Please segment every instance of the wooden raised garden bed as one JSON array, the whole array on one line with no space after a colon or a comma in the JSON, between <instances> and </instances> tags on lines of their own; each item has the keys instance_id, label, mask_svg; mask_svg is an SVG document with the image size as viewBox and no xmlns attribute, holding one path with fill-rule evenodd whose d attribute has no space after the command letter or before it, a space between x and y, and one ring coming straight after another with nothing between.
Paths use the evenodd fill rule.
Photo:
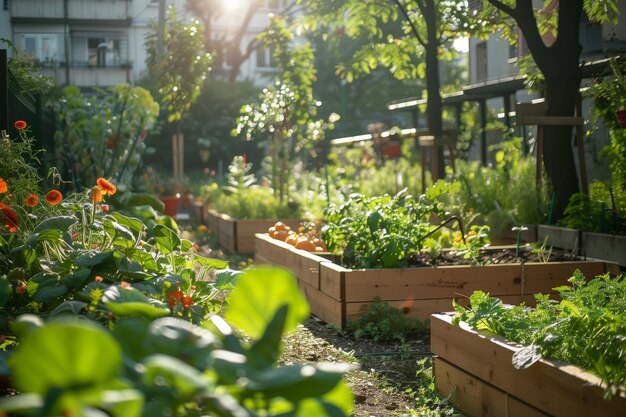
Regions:
<instances>
[{"instance_id":1,"label":"wooden raised garden bed","mask_svg":"<svg viewBox=\"0 0 626 417\"><path fill-rule=\"evenodd\" d=\"M238 253L254 253L255 245L255 234L265 232L278 221L274 219L246 220L234 219L225 214L219 213L212 210L208 210L206 221L207 226L217 237L219 244L230 251ZM297 229L302 221L299 219L287 219L282 221L293 229Z\"/></svg>"},{"instance_id":2,"label":"wooden raised garden bed","mask_svg":"<svg viewBox=\"0 0 626 417\"><path fill-rule=\"evenodd\" d=\"M613 417L624 416L626 411L626 397L616 395L610 400L603 399L604 390L600 385L600 379L575 366L543 359L523 370L514 369L511 356L522 347L498 336L484 336L463 323L456 327L451 322L452 316L448 314L433 314L431 321L431 350L436 355L433 359L433 370L436 388L444 397L448 397L467 417L490 416L529 417L549 416L560 417L587 417L594 416Z\"/></svg>"},{"instance_id":3,"label":"wooden raised garden bed","mask_svg":"<svg viewBox=\"0 0 626 417\"><path fill-rule=\"evenodd\" d=\"M537 240L541 242L548 235L547 244L559 248L572 251L580 255L615 262L626 268L626 236L603 233L586 232L578 230L555 226L541 225L537 225Z\"/></svg>"},{"instance_id":4,"label":"wooden raised garden bed","mask_svg":"<svg viewBox=\"0 0 626 417\"><path fill-rule=\"evenodd\" d=\"M533 306L535 293L554 294L553 288L567 284L567 280L577 268L591 278L607 272L616 272L618 268L614 263L593 260L565 262L490 265L484 266L447 266L397 269L376 269L358 270L348 269L334 263L330 255L321 256L296 249L292 246L263 234L256 234L255 262L285 267L296 275L300 287L309 300L312 312L326 322L345 328L347 320L356 318L364 313L364 309L377 297L392 306L403 309L405 313L423 320L429 319L432 313L451 310L453 298L463 305L474 290L482 290L500 298L506 303L515 304L522 302Z\"/></svg>"}]
</instances>

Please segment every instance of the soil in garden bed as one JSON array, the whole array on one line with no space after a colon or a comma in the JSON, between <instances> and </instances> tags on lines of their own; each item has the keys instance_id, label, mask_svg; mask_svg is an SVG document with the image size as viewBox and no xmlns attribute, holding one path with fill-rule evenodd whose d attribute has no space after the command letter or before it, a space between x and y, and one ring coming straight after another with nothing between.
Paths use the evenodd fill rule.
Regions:
<instances>
[{"instance_id":1,"label":"soil in garden bed","mask_svg":"<svg viewBox=\"0 0 626 417\"><path fill-rule=\"evenodd\" d=\"M537 253L533 253L528 247L521 247L519 255L516 253L515 248L490 248L482 249L476 259L468 258L464 258L463 254L455 251L442 251L437 258L433 258L430 253L422 252L415 255L409 259L409 267L426 267L439 266L462 265L485 265L515 263L546 262ZM548 262L564 262L576 260L576 258L571 252L563 251L553 250L548 257Z\"/></svg>"}]
</instances>

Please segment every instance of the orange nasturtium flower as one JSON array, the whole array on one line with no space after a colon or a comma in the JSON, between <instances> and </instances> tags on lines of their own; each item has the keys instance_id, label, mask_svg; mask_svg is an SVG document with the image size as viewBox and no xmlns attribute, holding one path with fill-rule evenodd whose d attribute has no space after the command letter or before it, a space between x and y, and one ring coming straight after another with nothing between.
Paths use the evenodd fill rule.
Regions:
<instances>
[{"instance_id":1,"label":"orange nasturtium flower","mask_svg":"<svg viewBox=\"0 0 626 417\"><path fill-rule=\"evenodd\" d=\"M35 206L38 204L38 198L35 194L31 192L29 196L25 199L25 204L30 207L34 207Z\"/></svg>"},{"instance_id":2,"label":"orange nasturtium flower","mask_svg":"<svg viewBox=\"0 0 626 417\"><path fill-rule=\"evenodd\" d=\"M25 121L21 120L17 120L14 125L16 129L24 129L27 127L27 123Z\"/></svg>"},{"instance_id":3,"label":"orange nasturtium flower","mask_svg":"<svg viewBox=\"0 0 626 417\"><path fill-rule=\"evenodd\" d=\"M45 198L48 203L53 206L58 204L62 201L63 197L61 193L57 190L51 190L46 194Z\"/></svg>"},{"instance_id":4,"label":"orange nasturtium flower","mask_svg":"<svg viewBox=\"0 0 626 417\"><path fill-rule=\"evenodd\" d=\"M13 233L17 232L17 228L19 223L16 212L12 209L3 204L3 206L0 210L0 221L9 232Z\"/></svg>"},{"instance_id":5,"label":"orange nasturtium flower","mask_svg":"<svg viewBox=\"0 0 626 417\"><path fill-rule=\"evenodd\" d=\"M6 193L8 191L8 187L5 181L1 178L0 179L0 193Z\"/></svg>"},{"instance_id":6,"label":"orange nasturtium flower","mask_svg":"<svg viewBox=\"0 0 626 417\"><path fill-rule=\"evenodd\" d=\"M97 185L100 189L103 195L108 195L112 196L116 191L116 186L107 180L103 178L98 178L97 181Z\"/></svg>"},{"instance_id":7,"label":"orange nasturtium flower","mask_svg":"<svg viewBox=\"0 0 626 417\"><path fill-rule=\"evenodd\" d=\"M102 201L103 199L103 193L99 187L95 186L94 186L91 191L91 199L93 202L94 203L98 203Z\"/></svg>"}]
</instances>

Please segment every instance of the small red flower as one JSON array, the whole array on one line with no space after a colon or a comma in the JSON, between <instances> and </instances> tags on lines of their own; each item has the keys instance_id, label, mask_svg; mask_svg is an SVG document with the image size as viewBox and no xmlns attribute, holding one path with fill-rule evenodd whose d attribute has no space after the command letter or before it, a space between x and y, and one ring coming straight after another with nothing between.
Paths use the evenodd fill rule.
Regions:
<instances>
[{"instance_id":1,"label":"small red flower","mask_svg":"<svg viewBox=\"0 0 626 417\"><path fill-rule=\"evenodd\" d=\"M6 193L8 191L8 187L5 181L1 178L0 179L0 194L2 193Z\"/></svg>"},{"instance_id":2,"label":"small red flower","mask_svg":"<svg viewBox=\"0 0 626 417\"><path fill-rule=\"evenodd\" d=\"M131 287L131 284L127 282L123 281L120 284L121 287L127 288Z\"/></svg>"},{"instance_id":3,"label":"small red flower","mask_svg":"<svg viewBox=\"0 0 626 417\"><path fill-rule=\"evenodd\" d=\"M0 219L5 228L11 233L17 232L17 227L19 226L19 222L15 211L9 207L3 206L5 207L0 208Z\"/></svg>"},{"instance_id":4,"label":"small red flower","mask_svg":"<svg viewBox=\"0 0 626 417\"><path fill-rule=\"evenodd\" d=\"M101 202L103 199L103 194L100 188L96 186L94 186L91 191L91 198L92 202L97 203Z\"/></svg>"},{"instance_id":5,"label":"small red flower","mask_svg":"<svg viewBox=\"0 0 626 417\"><path fill-rule=\"evenodd\" d=\"M183 298L182 303L184 308L188 308L192 306L194 303L192 299L187 295L186 294Z\"/></svg>"},{"instance_id":6,"label":"small red flower","mask_svg":"<svg viewBox=\"0 0 626 417\"><path fill-rule=\"evenodd\" d=\"M115 194L116 190L116 186L110 182L103 178L98 178L97 181L97 185L100 189L103 195L109 195L111 196Z\"/></svg>"},{"instance_id":7,"label":"small red flower","mask_svg":"<svg viewBox=\"0 0 626 417\"><path fill-rule=\"evenodd\" d=\"M54 206L58 204L62 201L63 197L61 193L57 190L51 190L46 194L45 199L49 204Z\"/></svg>"},{"instance_id":8,"label":"small red flower","mask_svg":"<svg viewBox=\"0 0 626 417\"><path fill-rule=\"evenodd\" d=\"M34 207L35 206L38 204L38 198L35 194L31 192L29 196L25 199L25 204L30 207Z\"/></svg>"},{"instance_id":9,"label":"small red flower","mask_svg":"<svg viewBox=\"0 0 626 417\"><path fill-rule=\"evenodd\" d=\"M102 204L100 207L102 211L108 212L110 210L110 206L106 204Z\"/></svg>"},{"instance_id":10,"label":"small red flower","mask_svg":"<svg viewBox=\"0 0 626 417\"><path fill-rule=\"evenodd\" d=\"M22 281L19 281L19 285L16 288L16 294L21 294L27 291L27 286L26 282Z\"/></svg>"},{"instance_id":11,"label":"small red flower","mask_svg":"<svg viewBox=\"0 0 626 417\"><path fill-rule=\"evenodd\" d=\"M180 300L182 302L184 295L181 291L176 291L169 293L167 296L167 301L170 307L170 308L174 308Z\"/></svg>"},{"instance_id":12,"label":"small red flower","mask_svg":"<svg viewBox=\"0 0 626 417\"><path fill-rule=\"evenodd\" d=\"M103 278L100 276L96 276L94 279L95 282L99 282L99 283L103 282Z\"/></svg>"},{"instance_id":13,"label":"small red flower","mask_svg":"<svg viewBox=\"0 0 626 417\"><path fill-rule=\"evenodd\" d=\"M25 121L21 120L17 120L14 124L15 128L21 130L21 129L25 129L27 127L27 123Z\"/></svg>"}]
</instances>

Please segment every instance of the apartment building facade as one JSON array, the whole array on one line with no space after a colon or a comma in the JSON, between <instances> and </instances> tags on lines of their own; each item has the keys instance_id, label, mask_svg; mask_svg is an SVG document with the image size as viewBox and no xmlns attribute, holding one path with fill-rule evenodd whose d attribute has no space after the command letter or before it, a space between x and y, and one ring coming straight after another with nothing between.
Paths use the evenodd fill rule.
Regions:
<instances>
[{"instance_id":1,"label":"apartment building facade","mask_svg":"<svg viewBox=\"0 0 626 417\"><path fill-rule=\"evenodd\" d=\"M16 47L32 56L45 74L54 77L59 85L75 85L81 87L105 87L124 82L134 83L146 74L147 53L144 42L150 23L158 20L159 0L3 0L0 12L0 36L11 40ZM274 64L269 50L259 45L241 67L237 79L252 79L256 84L263 85L274 76ZM224 38L234 36L241 26L244 12L250 0L231 3L235 6L225 9L211 25L212 36ZM240 47L245 48L269 23L269 13L280 11L286 6L288 0L260 0L259 5L245 31ZM165 0L166 6L174 6L180 18L191 18L186 6L186 0ZM214 51L224 56L215 63L229 69L228 51Z\"/></svg>"}]
</instances>

